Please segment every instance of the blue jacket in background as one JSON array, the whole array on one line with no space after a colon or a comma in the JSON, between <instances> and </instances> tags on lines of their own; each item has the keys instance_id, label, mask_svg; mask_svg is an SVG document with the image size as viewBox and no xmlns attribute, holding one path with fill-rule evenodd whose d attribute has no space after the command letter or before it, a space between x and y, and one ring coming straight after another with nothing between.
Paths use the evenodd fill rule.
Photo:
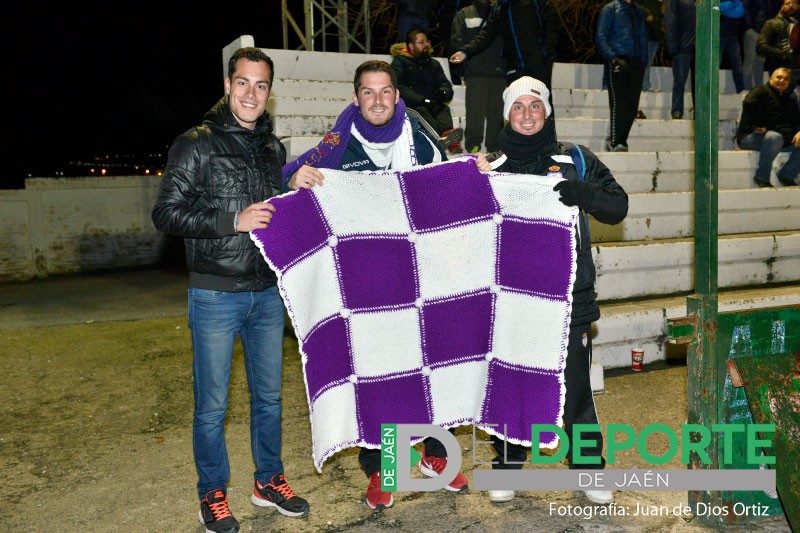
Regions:
<instances>
[{"instance_id":1,"label":"blue jacket in background","mask_svg":"<svg viewBox=\"0 0 800 533\"><path fill-rule=\"evenodd\" d=\"M615 58L636 58L644 64L648 62L646 15L641 7L634 2L629 3L624 0L614 0L604 6L600 12L596 40L598 51L605 61L610 62Z\"/></svg>"}]
</instances>

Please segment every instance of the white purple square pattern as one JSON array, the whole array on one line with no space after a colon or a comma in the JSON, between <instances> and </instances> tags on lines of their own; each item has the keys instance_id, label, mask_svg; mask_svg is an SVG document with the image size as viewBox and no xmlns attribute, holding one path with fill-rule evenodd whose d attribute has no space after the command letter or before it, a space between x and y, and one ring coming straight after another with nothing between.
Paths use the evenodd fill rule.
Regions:
<instances>
[{"instance_id":1,"label":"white purple square pattern","mask_svg":"<svg viewBox=\"0 0 800 533\"><path fill-rule=\"evenodd\" d=\"M479 172L471 155L458 159L396 172L345 172L323 169L325 186L288 193L269 200L277 208L269 228L252 232L251 237L278 276L278 284L300 344L312 427L314 466L320 471L325 460L338 451L353 446L379 448L381 423L434 423L447 427L473 423L514 443L530 445L532 423L560 424L564 399L563 372L575 274L575 225L578 210L562 205L552 188L557 178ZM543 435L540 444L554 446L555 435Z\"/></svg>"}]
</instances>

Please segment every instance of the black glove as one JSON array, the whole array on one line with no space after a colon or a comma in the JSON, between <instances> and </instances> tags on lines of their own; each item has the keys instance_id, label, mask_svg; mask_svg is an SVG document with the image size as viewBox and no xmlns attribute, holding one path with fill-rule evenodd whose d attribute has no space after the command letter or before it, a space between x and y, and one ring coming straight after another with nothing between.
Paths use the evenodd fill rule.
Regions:
<instances>
[{"instance_id":1,"label":"black glove","mask_svg":"<svg viewBox=\"0 0 800 533\"><path fill-rule=\"evenodd\" d=\"M623 71L628 69L628 64L626 60L619 57L615 57L611 62L612 72L619 73Z\"/></svg>"},{"instance_id":2,"label":"black glove","mask_svg":"<svg viewBox=\"0 0 800 533\"><path fill-rule=\"evenodd\" d=\"M585 182L574 180L561 180L554 186L553 190L560 193L560 201L567 206L576 206L581 209L586 210L593 200L595 191L594 186Z\"/></svg>"}]
</instances>

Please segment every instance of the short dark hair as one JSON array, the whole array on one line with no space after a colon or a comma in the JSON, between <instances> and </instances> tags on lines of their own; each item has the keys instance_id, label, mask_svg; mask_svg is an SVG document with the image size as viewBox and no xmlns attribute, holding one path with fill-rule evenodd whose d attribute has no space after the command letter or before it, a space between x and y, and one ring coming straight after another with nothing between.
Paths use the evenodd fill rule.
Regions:
<instances>
[{"instance_id":1,"label":"short dark hair","mask_svg":"<svg viewBox=\"0 0 800 533\"><path fill-rule=\"evenodd\" d=\"M395 88L397 87L395 72L390 64L381 60L369 60L364 62L356 69L354 77L354 89L357 94L361 86L361 78L364 72L384 72L388 74L390 78L392 87Z\"/></svg>"},{"instance_id":2,"label":"short dark hair","mask_svg":"<svg viewBox=\"0 0 800 533\"><path fill-rule=\"evenodd\" d=\"M406 37L406 45L408 45L415 41L417 35L422 34L427 37L427 32L420 28L413 28L407 32Z\"/></svg>"},{"instance_id":3,"label":"short dark hair","mask_svg":"<svg viewBox=\"0 0 800 533\"><path fill-rule=\"evenodd\" d=\"M228 63L228 70L227 77L231 80L236 68L236 64L239 59L245 59L252 62L266 62L270 69L270 77L269 81L271 86L274 79L274 65L272 59L259 48L253 47L244 47L235 51L231 56Z\"/></svg>"}]
</instances>

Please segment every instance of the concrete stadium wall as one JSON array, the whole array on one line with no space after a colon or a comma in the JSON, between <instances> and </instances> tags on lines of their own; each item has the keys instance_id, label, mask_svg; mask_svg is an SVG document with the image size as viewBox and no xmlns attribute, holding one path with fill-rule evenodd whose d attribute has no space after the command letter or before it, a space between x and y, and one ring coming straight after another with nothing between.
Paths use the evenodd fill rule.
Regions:
<instances>
[{"instance_id":1,"label":"concrete stadium wall","mask_svg":"<svg viewBox=\"0 0 800 533\"><path fill-rule=\"evenodd\" d=\"M153 265L159 263L168 251L166 246L175 246L175 242L155 230L150 219L150 213L161 178L157 176L125 176L123 177L35 178L27 179L24 190L0 191L0 281L17 281L54 275Z\"/></svg>"}]
</instances>

